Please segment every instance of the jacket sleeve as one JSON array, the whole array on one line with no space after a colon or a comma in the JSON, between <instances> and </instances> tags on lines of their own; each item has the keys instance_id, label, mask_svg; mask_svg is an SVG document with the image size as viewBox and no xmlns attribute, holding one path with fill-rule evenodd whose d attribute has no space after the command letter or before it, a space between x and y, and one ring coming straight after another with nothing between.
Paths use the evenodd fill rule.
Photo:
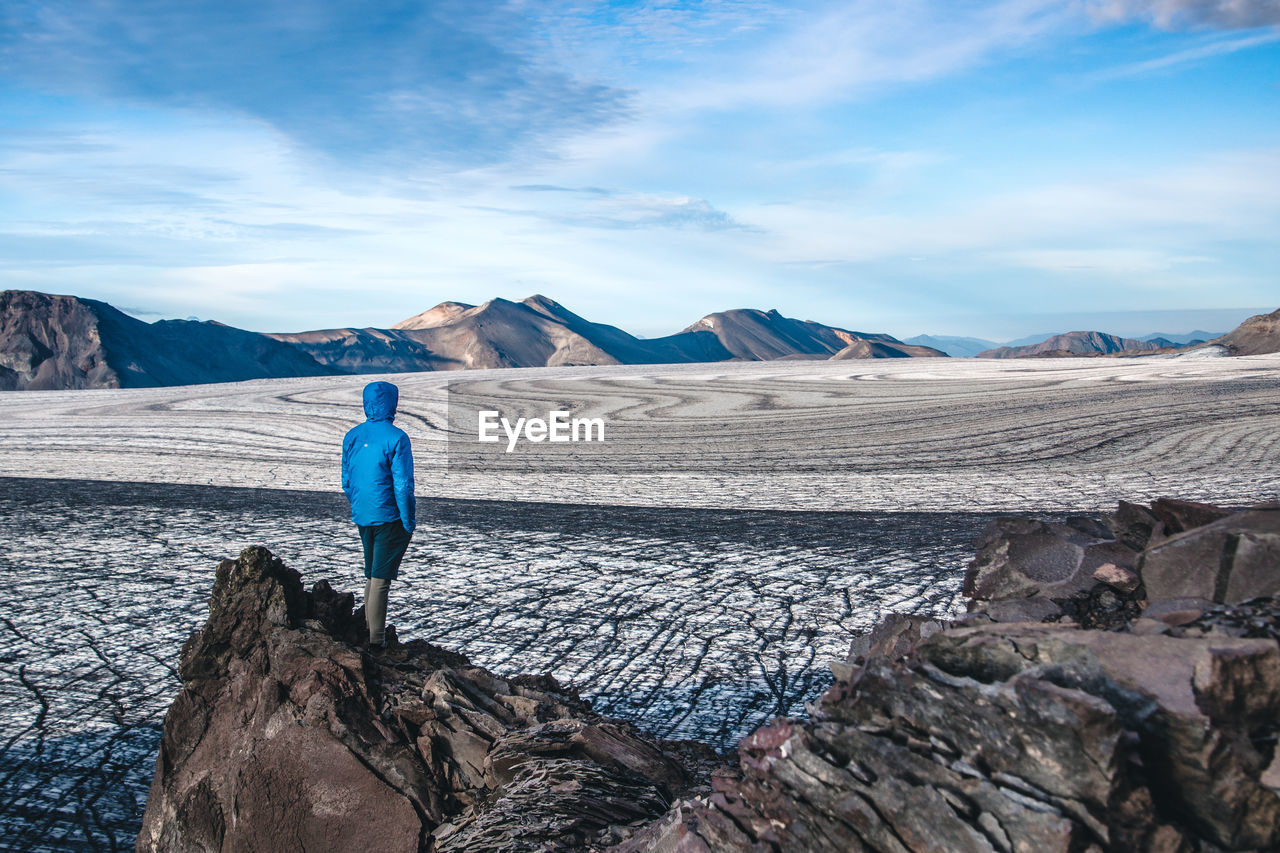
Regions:
<instances>
[{"instance_id":1,"label":"jacket sleeve","mask_svg":"<svg viewBox=\"0 0 1280 853\"><path fill-rule=\"evenodd\" d=\"M351 489L351 457L355 441L354 432L348 432L344 438L342 450L341 465L341 486L349 501L350 501L352 496Z\"/></svg>"},{"instance_id":2,"label":"jacket sleeve","mask_svg":"<svg viewBox=\"0 0 1280 853\"><path fill-rule=\"evenodd\" d=\"M411 533L416 529L416 505L413 463L410 440L406 434L402 434L394 447L391 462L391 471L396 502L402 524L407 531Z\"/></svg>"}]
</instances>

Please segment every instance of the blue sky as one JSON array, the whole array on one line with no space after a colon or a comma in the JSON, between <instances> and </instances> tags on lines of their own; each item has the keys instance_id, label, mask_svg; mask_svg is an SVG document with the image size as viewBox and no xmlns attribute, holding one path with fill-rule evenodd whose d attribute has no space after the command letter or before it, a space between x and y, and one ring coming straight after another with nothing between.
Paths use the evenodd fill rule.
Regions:
<instances>
[{"instance_id":1,"label":"blue sky","mask_svg":"<svg viewBox=\"0 0 1280 853\"><path fill-rule=\"evenodd\" d=\"M1270 0L1045 0L774 3L754 0L691 2L391 2L8 0L0 10L0 258L5 286L101 298L146 318L196 316L263 331L390 324L447 299L471 302L543 292L585 316L649 336L673 332L711 311L752 306L865 331L978 335L998 340L1083 326L1125 334L1227 329L1252 312L1280 307L1280 3Z\"/></svg>"}]
</instances>

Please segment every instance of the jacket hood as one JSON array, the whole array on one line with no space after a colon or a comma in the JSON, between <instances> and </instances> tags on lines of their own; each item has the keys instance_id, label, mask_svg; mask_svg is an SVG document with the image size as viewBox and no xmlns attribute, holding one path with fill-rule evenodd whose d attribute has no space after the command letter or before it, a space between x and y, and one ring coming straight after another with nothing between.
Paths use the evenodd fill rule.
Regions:
<instances>
[{"instance_id":1,"label":"jacket hood","mask_svg":"<svg viewBox=\"0 0 1280 853\"><path fill-rule=\"evenodd\" d=\"M398 401L398 387L390 383L382 381L376 381L365 386L363 393L363 407L368 420L373 421L392 420L396 412Z\"/></svg>"}]
</instances>

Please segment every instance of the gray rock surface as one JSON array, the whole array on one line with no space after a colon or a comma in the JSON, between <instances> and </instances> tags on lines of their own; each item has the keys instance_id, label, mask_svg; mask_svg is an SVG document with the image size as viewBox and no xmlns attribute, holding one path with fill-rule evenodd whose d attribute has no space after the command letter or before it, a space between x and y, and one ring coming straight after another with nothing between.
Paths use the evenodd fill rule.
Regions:
<instances>
[{"instance_id":1,"label":"gray rock surface","mask_svg":"<svg viewBox=\"0 0 1280 853\"><path fill-rule=\"evenodd\" d=\"M1063 599L1090 589L1096 584L1094 575L1104 564L1131 570L1139 553L1124 542L1113 538L1108 528L1092 520L1070 519L1061 523L1022 518L1003 518L992 522L978 540L978 552L965 578L964 593L976 602L1037 598Z\"/></svg>"},{"instance_id":2,"label":"gray rock surface","mask_svg":"<svg viewBox=\"0 0 1280 853\"><path fill-rule=\"evenodd\" d=\"M666 818L620 846L619 851L857 850L900 851L1272 849L1280 842L1280 789L1276 777L1275 733L1280 713L1280 649L1274 639L1239 639L1222 636L1145 636L1050 625L960 627L932 634L901 660L872 657L813 704L809 721L783 720L755 732L740 745L741 777L714 777L714 794L679 804Z\"/></svg>"}]
</instances>

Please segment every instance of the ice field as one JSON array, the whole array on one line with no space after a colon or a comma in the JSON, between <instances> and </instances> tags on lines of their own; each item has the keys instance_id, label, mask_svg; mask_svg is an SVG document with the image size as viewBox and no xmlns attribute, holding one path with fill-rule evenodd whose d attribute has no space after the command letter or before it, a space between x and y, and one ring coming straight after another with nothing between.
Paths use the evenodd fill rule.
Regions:
<instances>
[{"instance_id":1,"label":"ice field","mask_svg":"<svg viewBox=\"0 0 1280 853\"><path fill-rule=\"evenodd\" d=\"M403 391L400 423L415 441L421 525L392 598L392 619L404 636L430 638L502 673L549 672L581 689L603 712L628 718L664 737L694 737L724 747L774 713L798 714L827 677L823 660L842 655L851 637L889 611L943 613L954 609L973 537L992 516L1013 511L1058 515L1165 495L1242 505L1280 496L1280 355L1232 359L916 360L549 369L387 376ZM202 620L216 562L250 544L265 544L313 582L358 591L358 543L337 484L340 436L360 418L359 389L373 377L337 377L136 390L0 394L0 696L0 847L53 850L130 848L150 779L162 716L177 688L175 671L180 644ZM527 472L449 465L448 382L475 396L556 399L601 412L618 430L605 464Z\"/></svg>"}]
</instances>

